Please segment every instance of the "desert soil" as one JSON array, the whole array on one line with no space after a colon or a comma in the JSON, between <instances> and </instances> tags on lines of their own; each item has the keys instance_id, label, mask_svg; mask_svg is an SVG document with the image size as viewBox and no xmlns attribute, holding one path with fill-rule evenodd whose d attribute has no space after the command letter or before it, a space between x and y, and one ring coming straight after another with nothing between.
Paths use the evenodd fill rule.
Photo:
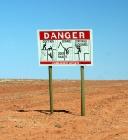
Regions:
<instances>
[{"instance_id":1,"label":"desert soil","mask_svg":"<svg viewBox=\"0 0 128 140\"><path fill-rule=\"evenodd\" d=\"M80 81L53 81L54 102L54 106L55 112L50 115L49 107L48 81L38 80L1 80L0 83L0 140L128 140L128 81L85 81L86 95L86 116L80 116Z\"/></svg>"}]
</instances>

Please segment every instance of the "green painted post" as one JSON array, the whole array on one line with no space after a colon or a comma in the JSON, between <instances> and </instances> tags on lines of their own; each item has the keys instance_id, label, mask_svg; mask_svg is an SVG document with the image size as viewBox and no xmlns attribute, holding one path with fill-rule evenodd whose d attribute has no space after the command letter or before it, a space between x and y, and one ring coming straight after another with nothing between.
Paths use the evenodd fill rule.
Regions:
<instances>
[{"instance_id":1,"label":"green painted post","mask_svg":"<svg viewBox=\"0 0 128 140\"><path fill-rule=\"evenodd\" d=\"M81 68L80 72L81 70L81 116L85 116L85 99L84 86L84 66L81 66L80 70Z\"/></svg>"},{"instance_id":2,"label":"green painted post","mask_svg":"<svg viewBox=\"0 0 128 140\"><path fill-rule=\"evenodd\" d=\"M48 66L49 70L49 89L50 103L50 112L52 115L53 111L53 100L52 87L52 66Z\"/></svg>"}]
</instances>

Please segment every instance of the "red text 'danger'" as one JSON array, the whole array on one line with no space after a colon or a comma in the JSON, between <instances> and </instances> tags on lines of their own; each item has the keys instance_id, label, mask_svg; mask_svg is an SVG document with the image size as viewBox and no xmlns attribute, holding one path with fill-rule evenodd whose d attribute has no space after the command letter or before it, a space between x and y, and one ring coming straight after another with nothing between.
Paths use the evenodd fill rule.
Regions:
<instances>
[{"instance_id":1,"label":"red text 'danger'","mask_svg":"<svg viewBox=\"0 0 128 140\"><path fill-rule=\"evenodd\" d=\"M75 40L76 39L90 39L90 31L40 31L40 35L39 33L40 37L40 40L64 40L67 39L65 40L71 39Z\"/></svg>"}]
</instances>

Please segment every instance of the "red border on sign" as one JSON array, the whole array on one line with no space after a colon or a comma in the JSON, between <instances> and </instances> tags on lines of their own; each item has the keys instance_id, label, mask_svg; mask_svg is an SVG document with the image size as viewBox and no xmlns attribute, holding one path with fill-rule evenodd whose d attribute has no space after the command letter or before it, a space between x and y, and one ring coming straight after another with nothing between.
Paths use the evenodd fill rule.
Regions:
<instances>
[{"instance_id":1,"label":"red border on sign","mask_svg":"<svg viewBox=\"0 0 128 140\"><path fill-rule=\"evenodd\" d=\"M61 65L70 64L91 64L91 61L41 61L40 64L63 64Z\"/></svg>"}]
</instances>

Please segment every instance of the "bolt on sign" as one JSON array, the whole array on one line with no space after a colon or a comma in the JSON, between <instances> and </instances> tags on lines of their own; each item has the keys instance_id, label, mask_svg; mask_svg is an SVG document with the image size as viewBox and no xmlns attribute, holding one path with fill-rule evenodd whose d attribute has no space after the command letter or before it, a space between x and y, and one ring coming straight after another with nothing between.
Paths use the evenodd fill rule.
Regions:
<instances>
[{"instance_id":1,"label":"bolt on sign","mask_svg":"<svg viewBox=\"0 0 128 140\"><path fill-rule=\"evenodd\" d=\"M81 29L79 30L75 29L73 30L38 30L38 39L39 57L39 61L40 65L63 65L92 65L93 61L93 53L92 34L92 30L88 29Z\"/></svg>"}]
</instances>

